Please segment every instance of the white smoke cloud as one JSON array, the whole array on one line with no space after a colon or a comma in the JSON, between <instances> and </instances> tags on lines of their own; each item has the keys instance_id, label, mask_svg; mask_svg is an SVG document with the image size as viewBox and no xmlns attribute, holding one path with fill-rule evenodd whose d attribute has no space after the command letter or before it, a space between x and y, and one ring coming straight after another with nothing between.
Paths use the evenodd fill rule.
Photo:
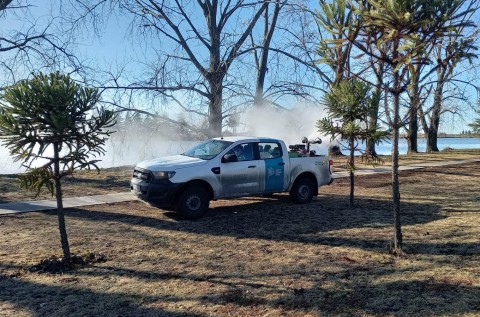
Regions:
<instances>
[{"instance_id":1,"label":"white smoke cloud","mask_svg":"<svg viewBox=\"0 0 480 317\"><path fill-rule=\"evenodd\" d=\"M244 117L247 133L254 136L265 137L271 137L284 140L288 145L301 143L302 137L306 137L310 140L317 138L322 138L322 145L312 145L311 149L315 150L319 154L326 154L330 143L330 137L320 134L316 127L316 122L321 119L327 116L326 110L318 106L307 106L303 105L287 110L282 110L266 107L261 109L255 108L246 113Z\"/></svg>"},{"instance_id":2,"label":"white smoke cloud","mask_svg":"<svg viewBox=\"0 0 480 317\"><path fill-rule=\"evenodd\" d=\"M168 136L153 132L148 133L132 127L126 131L113 133L104 148L106 151L105 155L99 155L93 158L101 160L97 165L101 168L105 168L125 166L132 166L141 161L163 156L179 154L184 152L193 145L196 141L174 141ZM14 162L7 148L0 145L0 174L11 174L27 171L21 166L21 162ZM40 166L44 161L40 159L34 162L33 166Z\"/></svg>"},{"instance_id":3,"label":"white smoke cloud","mask_svg":"<svg viewBox=\"0 0 480 317\"><path fill-rule=\"evenodd\" d=\"M141 161L155 158L183 153L198 141L180 141L175 138L156 132L141 132L130 129L129 131L114 133L106 145L106 155L102 157L101 167L113 167L129 165L134 165Z\"/></svg>"},{"instance_id":4,"label":"white smoke cloud","mask_svg":"<svg viewBox=\"0 0 480 317\"><path fill-rule=\"evenodd\" d=\"M325 110L319 107L307 106L299 106L290 110L279 110L271 108L261 109L253 109L246 113L242 117L245 129L242 134L248 134L253 136L278 138L284 140L287 145L301 143L302 137L306 137L310 140L320 137L323 141L321 145L312 145L311 149L320 154L326 154L330 143L330 137L320 135L315 126L316 121L326 116ZM178 141L178 136L147 129L140 129L138 125L131 125L111 135L105 146L106 154L96 157L101 160L98 165L103 168L135 165L141 161L163 156L178 154L183 152L199 141ZM25 171L20 162L13 162L6 147L0 146L0 174L16 173Z\"/></svg>"}]
</instances>

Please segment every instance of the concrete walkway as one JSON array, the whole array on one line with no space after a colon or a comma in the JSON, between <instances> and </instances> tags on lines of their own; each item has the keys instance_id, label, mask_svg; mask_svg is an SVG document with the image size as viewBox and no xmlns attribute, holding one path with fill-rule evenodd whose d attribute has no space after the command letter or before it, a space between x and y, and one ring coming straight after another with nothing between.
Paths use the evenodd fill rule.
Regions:
<instances>
[{"instance_id":1,"label":"concrete walkway","mask_svg":"<svg viewBox=\"0 0 480 317\"><path fill-rule=\"evenodd\" d=\"M100 195L66 198L63 199L63 204L64 208L68 208L85 206L129 201L136 200L135 196L129 192L125 192L123 193L119 193ZM56 209L56 200L40 200L36 201L17 202L0 204L0 216L9 214L26 212L50 210L52 209Z\"/></svg>"},{"instance_id":2,"label":"concrete walkway","mask_svg":"<svg viewBox=\"0 0 480 317\"><path fill-rule=\"evenodd\" d=\"M465 164L469 163L480 162L480 158L476 159L460 160L428 162L399 166L399 170L402 171L410 170L421 169L429 167L438 167L450 165L454 165ZM391 173L391 167L376 167L372 168L357 170L355 173L356 176L361 175L366 175L384 173ZM350 176L348 171L344 171L342 172L334 172L334 179L339 178L346 177Z\"/></svg>"},{"instance_id":3,"label":"concrete walkway","mask_svg":"<svg viewBox=\"0 0 480 317\"><path fill-rule=\"evenodd\" d=\"M68 208L85 206L101 204L123 202L136 200L136 197L128 191L127 192L101 195L78 197L68 198L64 198L63 201L64 208ZM0 204L0 216L5 215L26 212L40 211L56 209L56 200L40 200L36 201L32 201L7 203ZM480 158L476 159L435 162L425 162L425 163L400 166L399 169L401 171L419 169L430 167L439 167L449 165L456 165L476 162L480 162ZM357 170L355 175L367 175L379 173L391 173L391 167L377 167L367 169ZM334 172L334 178L349 177L349 172Z\"/></svg>"}]
</instances>

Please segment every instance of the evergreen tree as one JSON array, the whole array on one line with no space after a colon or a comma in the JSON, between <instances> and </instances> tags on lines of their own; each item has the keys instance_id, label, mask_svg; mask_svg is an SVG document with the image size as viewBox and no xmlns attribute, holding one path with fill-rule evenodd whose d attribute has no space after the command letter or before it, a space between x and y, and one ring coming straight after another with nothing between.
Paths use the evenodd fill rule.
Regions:
<instances>
[{"instance_id":1,"label":"evergreen tree","mask_svg":"<svg viewBox=\"0 0 480 317\"><path fill-rule=\"evenodd\" d=\"M384 63L392 69L392 80L385 88L393 96L393 102L391 114L388 119L392 129L392 196L394 216L394 239L393 248L395 252L402 250L402 239L400 215L399 155L399 131L403 124L400 114L400 97L406 91L409 83L407 75L415 65L430 63L429 59L424 54L452 29L461 25L473 25L468 18L473 9L462 10L467 0L440 0L436 1L424 0L356 0L356 13L362 22L362 30L354 43L358 49L378 62ZM369 35L375 34L374 39Z\"/></svg>"},{"instance_id":2,"label":"evergreen tree","mask_svg":"<svg viewBox=\"0 0 480 317\"><path fill-rule=\"evenodd\" d=\"M48 75L42 74L34 75L32 79L19 82L14 86L6 89L3 97L4 103L0 108L0 138L16 161L22 161L27 170L26 174L19 176L22 187L36 191L37 196L44 186L56 196L59 227L62 249L66 261L70 261L71 256L65 222L62 197L61 178L67 175L72 174L74 170L94 167L98 169L96 156L104 153L103 147L111 131L107 130L115 124L114 113L96 106L100 96L97 89L85 88L76 83L68 76L57 72ZM31 164L42 159L42 165L35 167Z\"/></svg>"},{"instance_id":3,"label":"evergreen tree","mask_svg":"<svg viewBox=\"0 0 480 317\"><path fill-rule=\"evenodd\" d=\"M360 143L364 143L368 140L372 140L377 143L387 138L390 132L382 130L378 124L368 126L370 121L367 119L371 113L373 108L377 106L379 97L377 93L371 93L371 88L368 84L356 79L350 80L343 80L333 86L330 91L326 94L324 99L327 107L328 117L319 120L316 125L319 132L331 135L332 140L339 138L342 140L346 140L349 153L348 167L350 175L350 207L354 207L354 183L355 161L355 151L359 149Z\"/></svg>"},{"instance_id":4,"label":"evergreen tree","mask_svg":"<svg viewBox=\"0 0 480 317\"><path fill-rule=\"evenodd\" d=\"M476 134L480 133L480 118L478 118L472 123L468 125L473 129L473 133L478 133ZM471 134L471 131L468 131L468 134Z\"/></svg>"}]
</instances>

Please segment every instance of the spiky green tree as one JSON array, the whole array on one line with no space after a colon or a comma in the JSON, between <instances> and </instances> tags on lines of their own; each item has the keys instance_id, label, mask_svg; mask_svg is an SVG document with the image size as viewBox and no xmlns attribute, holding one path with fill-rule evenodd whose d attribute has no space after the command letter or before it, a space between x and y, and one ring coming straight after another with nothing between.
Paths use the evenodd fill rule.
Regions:
<instances>
[{"instance_id":1,"label":"spiky green tree","mask_svg":"<svg viewBox=\"0 0 480 317\"><path fill-rule=\"evenodd\" d=\"M386 88L393 97L392 113L389 119L392 130L392 194L394 214L394 240L393 247L395 251L402 251L402 237L400 215L400 194L398 169L399 165L398 161L399 153L398 148L399 130L403 125L400 115L400 96L408 89L408 74L414 65L432 62L424 54L453 28L458 27L460 23L464 25L472 25L471 21L463 19L471 13L471 9L464 10L464 4L469 0L356 0L355 11L362 21L362 30L359 37L354 42L355 46L367 55L389 66L393 72L393 81ZM371 34L375 34L375 38L371 38Z\"/></svg>"},{"instance_id":2,"label":"spiky green tree","mask_svg":"<svg viewBox=\"0 0 480 317\"><path fill-rule=\"evenodd\" d=\"M351 62L353 58L352 53L354 49L354 43L362 28L361 21L355 12L352 1L346 0L331 1L325 0L319 0L319 8L315 13L317 23L323 35L316 52L320 57L318 62L329 66L333 73L333 79L328 83L332 85L337 84L346 77L349 78L353 74ZM382 89L381 84L383 79L384 71L384 66L380 63L372 63L365 66L373 70L377 83L375 84L376 94L380 97ZM381 98L376 98L377 104L372 106L370 115L368 117L369 124L373 126L377 124L379 120L379 111ZM367 139L366 144L366 151L376 157L376 141Z\"/></svg>"},{"instance_id":3,"label":"spiky green tree","mask_svg":"<svg viewBox=\"0 0 480 317\"><path fill-rule=\"evenodd\" d=\"M43 187L47 187L50 192L56 196L58 221L62 248L65 259L69 261L71 257L66 228L63 206L61 180L64 176L72 174L74 170L94 167L98 169L96 156L104 153L104 145L111 132L109 128L114 125L114 113L96 106L100 97L99 90L83 87L73 81L69 76L57 72L47 75L41 73L28 80L21 81L14 86L5 90L2 104L0 108L0 139L9 150L16 161L21 161L27 169L26 173L20 176L20 182L22 187L36 191L37 196ZM38 162L41 166L33 166L34 162Z\"/></svg>"},{"instance_id":4,"label":"spiky green tree","mask_svg":"<svg viewBox=\"0 0 480 317\"><path fill-rule=\"evenodd\" d=\"M353 41L358 35L360 29L359 20L351 6L351 2L347 0L330 1L324 0L319 0L319 4L320 8L315 12L315 16L319 29L326 33L322 38L317 49L317 53L320 57L318 62L323 63L329 66L333 73L333 79L329 84L338 84L344 78L350 76L350 70L351 54L353 46Z\"/></svg>"},{"instance_id":5,"label":"spiky green tree","mask_svg":"<svg viewBox=\"0 0 480 317\"><path fill-rule=\"evenodd\" d=\"M468 125L473 129L473 133L475 133L480 134L480 118L476 118L474 122Z\"/></svg>"},{"instance_id":6,"label":"spiky green tree","mask_svg":"<svg viewBox=\"0 0 480 317\"><path fill-rule=\"evenodd\" d=\"M350 177L350 207L354 207L354 193L355 151L359 150L359 145L366 142L368 140L372 140L377 143L387 138L390 132L382 130L378 124L370 125L369 116L378 103L379 94L371 91L371 87L366 83L356 79L349 79L341 81L332 87L330 91L325 95L324 99L328 114L328 117L319 120L316 124L318 131L331 136L332 141L338 138L346 141L349 152L348 166Z\"/></svg>"}]
</instances>

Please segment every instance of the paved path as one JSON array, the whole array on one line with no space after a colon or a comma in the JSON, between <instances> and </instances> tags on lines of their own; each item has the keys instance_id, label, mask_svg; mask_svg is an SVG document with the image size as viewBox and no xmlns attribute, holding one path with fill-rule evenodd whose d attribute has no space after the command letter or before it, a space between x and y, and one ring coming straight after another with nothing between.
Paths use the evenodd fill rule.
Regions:
<instances>
[{"instance_id":1,"label":"paved path","mask_svg":"<svg viewBox=\"0 0 480 317\"><path fill-rule=\"evenodd\" d=\"M135 196L129 192L119 193L81 197L65 198L63 200L64 208L76 207L100 204L122 202L136 200ZM0 216L3 215L18 213L56 209L56 200L39 200L37 201L33 201L6 203L0 204ZM420 169L428 167L437 167L449 165L465 164L467 163L480 162L480 158L476 159L451 161L431 162L401 166L399 167L399 171L406 170ZM358 175L368 175L378 173L391 173L391 167L377 167L361 170L357 170L355 174ZM348 172L334 172L334 178L348 177Z\"/></svg>"},{"instance_id":2,"label":"paved path","mask_svg":"<svg viewBox=\"0 0 480 317\"><path fill-rule=\"evenodd\" d=\"M111 203L122 202L136 200L135 196L129 192L125 192L123 193L119 193L100 195L89 196L68 198L64 198L63 201L64 208L78 207L83 206ZM36 201L17 202L0 204L0 216L8 214L25 212L49 210L52 209L56 209L56 200L40 200Z\"/></svg>"},{"instance_id":3,"label":"paved path","mask_svg":"<svg viewBox=\"0 0 480 317\"><path fill-rule=\"evenodd\" d=\"M450 165L464 164L476 162L480 162L480 158L478 159L460 160L428 162L399 166L399 170L402 171L418 169L421 169L429 167L438 167ZM359 170L355 171L355 175L366 175L382 173L391 173L391 167L377 167L375 168L371 168ZM340 178L349 176L349 172L346 171L342 172L334 172L334 178Z\"/></svg>"}]
</instances>

